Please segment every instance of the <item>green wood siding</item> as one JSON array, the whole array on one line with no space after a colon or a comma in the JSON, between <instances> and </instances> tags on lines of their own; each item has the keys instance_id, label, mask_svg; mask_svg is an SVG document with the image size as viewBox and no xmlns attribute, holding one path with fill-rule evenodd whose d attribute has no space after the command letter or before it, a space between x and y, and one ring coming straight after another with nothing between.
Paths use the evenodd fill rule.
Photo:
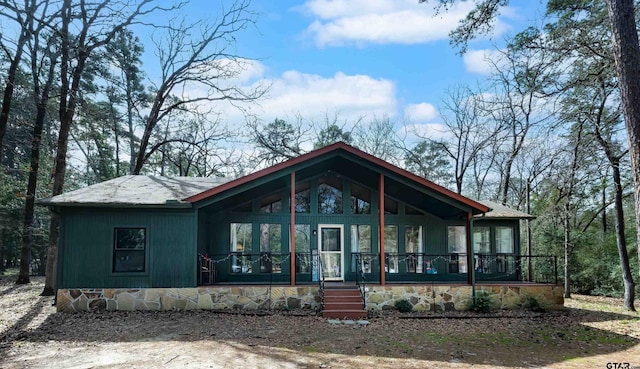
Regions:
<instances>
[{"instance_id":1,"label":"green wood siding","mask_svg":"<svg viewBox=\"0 0 640 369\"><path fill-rule=\"evenodd\" d=\"M112 210L84 209L65 209L63 216L64 221L61 233L58 288L109 288L182 287L191 287L196 285L196 261L195 218L193 210L116 209ZM146 266L144 272L128 273L112 273L114 228L126 227L146 227Z\"/></svg>"}]
</instances>

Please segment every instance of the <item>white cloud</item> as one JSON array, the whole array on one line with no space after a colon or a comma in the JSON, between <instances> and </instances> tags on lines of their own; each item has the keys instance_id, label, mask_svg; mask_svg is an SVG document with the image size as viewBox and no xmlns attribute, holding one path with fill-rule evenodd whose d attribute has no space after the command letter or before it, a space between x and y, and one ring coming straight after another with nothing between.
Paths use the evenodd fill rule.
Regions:
<instances>
[{"instance_id":1,"label":"white cloud","mask_svg":"<svg viewBox=\"0 0 640 369\"><path fill-rule=\"evenodd\" d=\"M412 104L405 106L404 111L405 117L412 121L428 122L438 117L439 113L435 106L429 103L420 103L418 104Z\"/></svg>"},{"instance_id":2,"label":"white cloud","mask_svg":"<svg viewBox=\"0 0 640 369\"><path fill-rule=\"evenodd\" d=\"M247 103L235 102L234 105L224 101L211 102L208 106L201 102L202 111L209 109L220 114L223 120L230 122L236 127L245 121L244 113L233 105L239 106L246 111L264 121L270 121L276 118L287 119L299 116L307 122L322 121L325 115L337 114L340 119L348 123L354 122L363 117L384 116L395 117L398 111L395 82L366 75L348 75L339 71L330 77L293 70L287 71L276 77L264 76L268 68L257 60L241 60L241 65L232 65L229 78L218 81L219 86L237 86L246 91L250 91L258 86L269 86L267 93L255 103ZM183 96L192 98L206 96L210 91L207 85L196 83L184 84L182 91L175 91ZM423 116L429 111L429 104L417 104L412 110ZM229 62L220 60L218 64Z\"/></svg>"},{"instance_id":3,"label":"white cloud","mask_svg":"<svg viewBox=\"0 0 640 369\"><path fill-rule=\"evenodd\" d=\"M354 122L363 117L383 116L396 117L397 111L396 84L390 80L376 78L366 75L348 75L339 71L330 77L293 70L287 71L279 76L269 78L264 75L268 68L257 60L243 64L242 73L224 81L220 81L221 85L237 86L247 91L259 86L269 86L267 93L255 103L247 103L235 102L233 105L224 101L212 102L203 106L202 110L210 109L215 112L220 113L223 120L229 122L236 128L245 121L245 115L237 106L264 121L270 121L276 118L293 119L299 115L305 122L322 121L325 116L337 114L340 119L348 123ZM180 93L186 97L207 96L209 88L203 84L189 83Z\"/></svg>"},{"instance_id":4,"label":"white cloud","mask_svg":"<svg viewBox=\"0 0 640 369\"><path fill-rule=\"evenodd\" d=\"M397 105L395 94L395 83L388 80L378 79L365 75L349 75L339 72L329 78L313 74L308 74L292 70L284 73L278 78L271 80L271 87L267 96L260 101L260 105L257 109L262 111L261 116L269 119L300 113L303 117L311 119L335 112L345 119L355 119L362 116L380 115L384 114L395 116Z\"/></svg>"},{"instance_id":5,"label":"white cloud","mask_svg":"<svg viewBox=\"0 0 640 369\"><path fill-rule=\"evenodd\" d=\"M481 49L479 50L468 50L463 57L464 64L467 72L484 75L487 75L491 73L494 67L492 62L499 65L500 51L493 49Z\"/></svg>"},{"instance_id":6,"label":"white cloud","mask_svg":"<svg viewBox=\"0 0 640 369\"><path fill-rule=\"evenodd\" d=\"M376 44L398 43L403 44L415 44L447 39L449 32L457 26L459 21L465 17L474 6L472 1L458 1L448 11L435 15L434 4L421 4L416 0L309 0L300 8L306 14L315 18L305 32L314 39L318 47L351 44L361 45L369 43ZM498 19L495 23L495 29L494 36L503 33L508 27Z\"/></svg>"}]
</instances>

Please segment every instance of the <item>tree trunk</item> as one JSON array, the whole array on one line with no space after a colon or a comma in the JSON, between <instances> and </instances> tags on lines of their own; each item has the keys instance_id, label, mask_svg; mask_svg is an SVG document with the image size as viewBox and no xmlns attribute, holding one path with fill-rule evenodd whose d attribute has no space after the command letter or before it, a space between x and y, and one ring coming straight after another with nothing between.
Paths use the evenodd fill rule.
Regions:
<instances>
[{"instance_id":1,"label":"tree trunk","mask_svg":"<svg viewBox=\"0 0 640 369\"><path fill-rule=\"evenodd\" d=\"M634 0L607 0L608 10L611 26L615 60L620 89L622 104L629 144L629 150L634 181L637 244L640 245L640 103L640 47L634 13ZM638 247L639 262L640 264L640 247Z\"/></svg>"},{"instance_id":2,"label":"tree trunk","mask_svg":"<svg viewBox=\"0 0 640 369\"><path fill-rule=\"evenodd\" d=\"M624 283L624 308L628 310L635 311L634 305L635 293L635 283L634 283L630 267L626 243L624 222L623 199L623 190L621 180L619 165L619 161L612 163L613 175L615 190L615 224L617 245L620 261L622 271L622 275Z\"/></svg>"},{"instance_id":3,"label":"tree trunk","mask_svg":"<svg viewBox=\"0 0 640 369\"><path fill-rule=\"evenodd\" d=\"M3 147L3 140L6 133L11 105L18 69L19 64L20 64L24 46L30 33L23 29L16 46L16 53L10 64L7 75L7 81L4 90L2 105L0 112L0 161L2 157ZM26 283L28 283L28 275Z\"/></svg>"},{"instance_id":4,"label":"tree trunk","mask_svg":"<svg viewBox=\"0 0 640 369\"><path fill-rule=\"evenodd\" d=\"M49 97L54 81L56 60L55 56L50 55L50 62L48 74L44 87L40 91L37 72L36 54L37 50L35 47L32 56L32 69L34 76L34 99L36 100L37 112L33 132L31 150L30 169L27 190L27 200L25 206L25 211L23 241L23 248L28 247L30 251L33 246L33 228L35 197L39 170L42 136L42 134L45 122Z\"/></svg>"},{"instance_id":5,"label":"tree trunk","mask_svg":"<svg viewBox=\"0 0 640 369\"><path fill-rule=\"evenodd\" d=\"M53 177L54 181L52 195L56 196L63 192L66 169L66 159L69 133L75 107L75 98L79 85L79 78L84 65L84 59L87 55L82 52L79 56L78 64L74 72L72 85L70 88L68 78L70 55L69 25L72 17L71 0L65 0L63 5L62 16L61 43L60 51L61 59L60 73L61 77L59 110L60 128L57 143L57 149ZM57 251L59 217L52 210L51 215L45 282L42 296L50 296L55 294ZM74 89L73 85L77 76L78 82Z\"/></svg>"},{"instance_id":6,"label":"tree trunk","mask_svg":"<svg viewBox=\"0 0 640 369\"><path fill-rule=\"evenodd\" d=\"M40 146L42 134L46 113L46 101L44 105L38 104L36 120L34 125L31 145L30 164L23 225L22 244L21 252L22 258L31 259L31 252L33 241L33 227L34 217L35 195L37 184L40 156ZM29 265L24 266L21 261L20 277L16 283L29 283ZM43 97L43 99L48 100L48 98ZM26 271L22 270L26 267ZM24 278L26 275L26 281Z\"/></svg>"},{"instance_id":7,"label":"tree trunk","mask_svg":"<svg viewBox=\"0 0 640 369\"><path fill-rule=\"evenodd\" d=\"M564 228L564 255L565 259L564 278L564 298L571 298L570 283L570 271L571 249L570 243L571 241L570 235L569 212L569 207L567 202L564 211L565 213L563 222Z\"/></svg>"}]
</instances>

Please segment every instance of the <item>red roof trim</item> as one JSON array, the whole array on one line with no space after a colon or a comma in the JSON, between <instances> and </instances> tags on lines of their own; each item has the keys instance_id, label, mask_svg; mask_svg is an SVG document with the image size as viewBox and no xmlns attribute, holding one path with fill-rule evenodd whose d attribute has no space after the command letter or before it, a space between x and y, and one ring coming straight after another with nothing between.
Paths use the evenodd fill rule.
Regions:
<instances>
[{"instance_id":1,"label":"red roof trim","mask_svg":"<svg viewBox=\"0 0 640 369\"><path fill-rule=\"evenodd\" d=\"M394 165L342 142L338 142L310 152L248 175L226 183L183 200L193 203L207 198L238 186L301 163L306 161L326 154L341 149L358 157L377 165L435 191L465 204L483 213L488 212L489 208L487 206L461 195L401 168Z\"/></svg>"}]
</instances>

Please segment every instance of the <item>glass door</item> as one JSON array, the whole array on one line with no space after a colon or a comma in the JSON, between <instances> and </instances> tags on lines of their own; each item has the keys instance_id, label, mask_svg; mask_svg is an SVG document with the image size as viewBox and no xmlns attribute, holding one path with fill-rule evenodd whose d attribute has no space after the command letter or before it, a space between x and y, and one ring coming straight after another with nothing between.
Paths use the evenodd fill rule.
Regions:
<instances>
[{"instance_id":1,"label":"glass door","mask_svg":"<svg viewBox=\"0 0 640 369\"><path fill-rule=\"evenodd\" d=\"M325 280L344 281L344 265L342 252L344 243L343 231L343 225L318 225L319 230L318 234L319 240L319 250L322 263Z\"/></svg>"}]
</instances>

